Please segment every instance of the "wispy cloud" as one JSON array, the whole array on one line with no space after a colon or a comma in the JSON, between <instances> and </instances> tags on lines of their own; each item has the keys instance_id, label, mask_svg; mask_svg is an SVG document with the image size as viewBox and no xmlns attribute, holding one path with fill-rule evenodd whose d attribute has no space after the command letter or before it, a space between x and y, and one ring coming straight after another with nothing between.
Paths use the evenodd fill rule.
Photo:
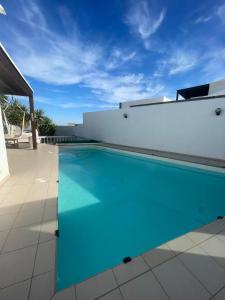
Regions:
<instances>
[{"instance_id":1,"label":"wispy cloud","mask_svg":"<svg viewBox=\"0 0 225 300\"><path fill-rule=\"evenodd\" d=\"M219 18L222 23L225 24L225 4L224 4L217 6L215 8L215 6L211 8L210 15L208 12L204 11L204 14L197 17L194 21L195 24L204 23L206 23L210 21L216 17ZM198 13L198 10L197 11Z\"/></svg>"},{"instance_id":2,"label":"wispy cloud","mask_svg":"<svg viewBox=\"0 0 225 300\"><path fill-rule=\"evenodd\" d=\"M35 102L46 104L50 105L54 105L54 102L50 100L45 97L41 96L35 96Z\"/></svg>"},{"instance_id":3,"label":"wispy cloud","mask_svg":"<svg viewBox=\"0 0 225 300\"><path fill-rule=\"evenodd\" d=\"M201 16L197 18L194 22L196 24L202 23L206 23L210 21L213 17L212 15L208 16Z\"/></svg>"},{"instance_id":4,"label":"wispy cloud","mask_svg":"<svg viewBox=\"0 0 225 300\"><path fill-rule=\"evenodd\" d=\"M59 107L68 109L73 108L85 108L83 107L88 108L89 106L89 108L94 106L93 103L84 103L86 102L82 103L70 102L66 102L64 103L58 104Z\"/></svg>"},{"instance_id":5,"label":"wispy cloud","mask_svg":"<svg viewBox=\"0 0 225 300\"><path fill-rule=\"evenodd\" d=\"M22 5L25 2L21 1L21 11L19 18L20 21L26 24L26 32L19 27L11 33L12 43L17 48L14 52L15 59L24 74L48 83L59 84L75 84L81 82L86 73L94 70L101 56L101 49L98 45L88 44L83 41L82 40L77 33L72 31L69 36L59 34L50 29L46 19L40 8L35 1L30 1L26 5Z\"/></svg>"},{"instance_id":6,"label":"wispy cloud","mask_svg":"<svg viewBox=\"0 0 225 300\"><path fill-rule=\"evenodd\" d=\"M165 74L170 75L176 75L182 73L188 72L189 71L195 67L200 63L200 60L199 55L195 52L189 49L182 48L178 49L175 48L175 49L168 51L168 55L162 59L158 61L158 66L154 74L155 77L159 77L165 75Z\"/></svg>"},{"instance_id":7,"label":"wispy cloud","mask_svg":"<svg viewBox=\"0 0 225 300\"><path fill-rule=\"evenodd\" d=\"M104 103L102 104L101 102L97 103L89 102L77 102L77 100L71 101L66 101L66 100L62 98L58 98L57 101L52 100L47 97L41 96L36 96L35 98L35 102L46 104L50 105L51 106L59 107L65 109L69 109L88 108L106 109L117 108L118 106L118 104L110 103ZM27 99L25 99L23 100L27 102Z\"/></svg>"},{"instance_id":8,"label":"wispy cloud","mask_svg":"<svg viewBox=\"0 0 225 300\"><path fill-rule=\"evenodd\" d=\"M115 69L123 65L128 62L132 61L135 57L136 56L136 52L135 51L129 52L131 51L122 51L122 50L118 48L114 48L110 56L109 57L108 61L106 64L106 69L113 70L111 69Z\"/></svg>"},{"instance_id":9,"label":"wispy cloud","mask_svg":"<svg viewBox=\"0 0 225 300\"><path fill-rule=\"evenodd\" d=\"M219 6L216 11L216 13L220 19L223 24L225 24L225 4L224 4L220 6Z\"/></svg>"},{"instance_id":10,"label":"wispy cloud","mask_svg":"<svg viewBox=\"0 0 225 300\"><path fill-rule=\"evenodd\" d=\"M135 5L132 6L126 17L126 23L128 23L132 28L135 32L137 32L140 37L144 40L148 38L156 32L164 19L165 15L165 10L163 9L158 13L157 14L154 12L150 10L149 5L147 1L137 1Z\"/></svg>"},{"instance_id":11,"label":"wispy cloud","mask_svg":"<svg viewBox=\"0 0 225 300\"><path fill-rule=\"evenodd\" d=\"M111 74L111 70L114 70L135 59L137 52L126 49L114 48L110 55L105 52L105 46L85 40L80 35L76 23L72 31L62 35L52 30L44 14L41 9L34 0L31 0L24 5L25 2L21 1L21 12L19 17L19 21L26 25L26 33L22 30L20 26L16 27L8 34L12 47L13 56L24 74L31 77L46 83L57 85L68 85L75 84L89 88L91 93L97 94L100 101L117 102L129 99L136 99L146 97L157 94L162 89L162 85L154 81L149 84L149 78L147 79L144 74L129 73L120 76ZM143 2L143 9L147 9L145 17L145 26L140 26L140 31L144 37L148 37L156 31L165 16L163 10L157 20L151 17L149 24L146 17L150 16L145 2ZM67 103L66 106L71 107L72 103Z\"/></svg>"},{"instance_id":12,"label":"wispy cloud","mask_svg":"<svg viewBox=\"0 0 225 300\"><path fill-rule=\"evenodd\" d=\"M183 50L179 49L179 50L174 51L170 58L169 57L168 63L169 69L169 73L170 75L174 75L179 73L183 73L188 71L194 68L198 63L198 56L194 52L189 49L188 50Z\"/></svg>"},{"instance_id":13,"label":"wispy cloud","mask_svg":"<svg viewBox=\"0 0 225 300\"><path fill-rule=\"evenodd\" d=\"M204 55L204 63L202 68L202 72L203 72L205 78L207 78L207 81L220 79L224 78L225 62L225 49L223 48L216 47L216 48L208 52Z\"/></svg>"},{"instance_id":14,"label":"wispy cloud","mask_svg":"<svg viewBox=\"0 0 225 300\"><path fill-rule=\"evenodd\" d=\"M103 73L96 76L92 73L86 80L85 86L90 88L100 96L102 100L112 102L119 102L127 100L141 99L157 95L164 90L164 85L148 78L145 78L144 74L130 74L122 76L113 76L106 73Z\"/></svg>"}]
</instances>

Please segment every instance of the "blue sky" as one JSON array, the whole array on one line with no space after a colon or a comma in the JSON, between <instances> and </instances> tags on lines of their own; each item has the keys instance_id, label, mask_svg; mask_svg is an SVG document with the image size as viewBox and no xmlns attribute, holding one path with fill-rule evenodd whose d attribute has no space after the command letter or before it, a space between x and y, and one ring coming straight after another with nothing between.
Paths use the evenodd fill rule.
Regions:
<instances>
[{"instance_id":1,"label":"blue sky","mask_svg":"<svg viewBox=\"0 0 225 300\"><path fill-rule=\"evenodd\" d=\"M6 11L8 16L0 15L0 40L34 89L36 108L42 108L57 124L65 124L69 122L82 122L82 112L117 108L120 101L148 98L163 95L175 99L176 89L208 82L225 77L225 1L211 0L170 0L165 1L157 0L142 1L124 0L105 1L101 0L53 0L15 0L7 1L0 0Z\"/></svg>"}]
</instances>

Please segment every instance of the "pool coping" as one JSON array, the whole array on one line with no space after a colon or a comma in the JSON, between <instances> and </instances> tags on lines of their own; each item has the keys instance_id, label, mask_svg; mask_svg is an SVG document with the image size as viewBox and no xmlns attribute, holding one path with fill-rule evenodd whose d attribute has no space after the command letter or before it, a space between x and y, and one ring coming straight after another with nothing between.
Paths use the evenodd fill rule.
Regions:
<instances>
[{"instance_id":1,"label":"pool coping","mask_svg":"<svg viewBox=\"0 0 225 300\"><path fill-rule=\"evenodd\" d=\"M221 168L225 168L225 160L220 159L216 158L199 156L195 155L191 155L182 153L152 149L136 147L123 145L109 143L103 142L99 142L97 143L83 143L83 145L96 145L103 146L120 150L122 150L130 152L134 152L139 154L143 154L150 155L157 157L162 157L175 160L187 162L194 163L202 165L213 166ZM57 145L62 146L60 145L65 146L67 145L63 144L58 143ZM72 144L66 144L69 146L73 146L74 144L70 143ZM79 143L76 144L79 145Z\"/></svg>"},{"instance_id":2,"label":"pool coping","mask_svg":"<svg viewBox=\"0 0 225 300\"><path fill-rule=\"evenodd\" d=\"M56 238L54 233L57 228L57 214L56 210L58 191L58 147L51 145L40 144L37 151L8 149L8 155L11 175L5 183L0 186L0 220L1 224L0 241L3 236L3 243L0 247L0 269L5 271L0 271L0 298L21 299L27 300L46 299L90 300L97 299L107 300L112 299L120 300L135 299L149 299L150 295L154 299L180 299L193 290L197 293L189 299L225 299L225 273L224 272L221 284L221 278L216 271L225 272L225 222L225 218L211 223L177 238L132 259L131 263L118 265L77 284L56 293L55 288L55 280ZM195 253L196 249L205 253L204 257L199 255L197 262L193 253L194 265L198 265L199 274L196 275L193 265L187 266L183 259L188 258L191 252ZM172 293L182 287L182 297L175 297ZM162 273L168 270L173 273L163 281ZM202 281L202 274L209 279L209 286ZM213 267L210 272L205 270L209 262ZM27 238L32 236L32 241L27 242ZM180 277L188 280L180 282ZM206 297L199 295L200 290ZM174 286L171 291L171 280ZM213 291L211 282L214 282ZM2 225L8 227L3 229Z\"/></svg>"},{"instance_id":3,"label":"pool coping","mask_svg":"<svg viewBox=\"0 0 225 300\"><path fill-rule=\"evenodd\" d=\"M156 156L152 154L145 153L133 151L125 150L121 148L116 147L116 148L111 146L107 144L97 143L99 144L93 143L81 144L77 143L76 145L72 144L66 145L60 144L56 145L60 148L84 148L105 149L109 149L110 151L119 152L133 156L147 158L161 162L166 162L182 166L186 166L203 170L206 170L221 173L225 173L225 168L217 166L207 165L195 162L191 162L177 159L164 157Z\"/></svg>"},{"instance_id":4,"label":"pool coping","mask_svg":"<svg viewBox=\"0 0 225 300\"><path fill-rule=\"evenodd\" d=\"M186 233L174 239L168 241L148 251L144 252L137 256L132 257L132 261L126 264L122 263L115 266L88 278L81 282L70 286L54 294L52 299L57 299L58 296L63 297L63 294L74 289L75 299L103 299L117 291L120 295L122 300L124 299L123 288L139 278L141 278L150 272L153 276L169 299L171 298L161 283L154 270L167 263L168 261L178 259L184 266L186 271L193 275L193 274L182 261L180 261L179 256L196 247L200 247L202 249L201 245L212 238L217 238L221 241L220 234L222 231L225 235L225 218L221 220L216 220ZM65 148L69 147L74 148L89 148L102 149L109 148L111 151L120 152L131 155L154 159L154 160L173 163L183 166L187 166L210 171L215 171L221 173L225 173L225 170L218 167L200 164L191 162L181 161L174 159L156 156L149 154L139 153L111 147L109 145L92 143L83 144L58 144L59 148ZM161 257L158 261L158 263L150 263L151 259L149 257L157 255L155 253L158 249L164 249L167 254L165 258ZM221 291L224 292L225 288L225 281L223 287L214 293L211 293L203 283L198 279L209 294L209 299L211 299ZM198 240L194 235L199 232L206 236ZM107 290L104 286L107 280L112 282L108 284ZM96 289L96 285L101 287L100 290ZM122 272L122 281L120 276L117 275ZM209 254L206 250L205 255ZM138 271L134 271L135 267ZM90 293L94 293L91 297ZM225 246L225 239L224 242L224 248Z\"/></svg>"}]
</instances>

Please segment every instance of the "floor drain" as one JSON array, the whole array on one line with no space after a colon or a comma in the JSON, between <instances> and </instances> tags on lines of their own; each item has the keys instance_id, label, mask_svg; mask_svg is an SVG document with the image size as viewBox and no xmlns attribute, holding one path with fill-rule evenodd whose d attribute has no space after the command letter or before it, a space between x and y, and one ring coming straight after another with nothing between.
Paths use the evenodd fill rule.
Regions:
<instances>
[{"instance_id":1,"label":"floor drain","mask_svg":"<svg viewBox=\"0 0 225 300\"><path fill-rule=\"evenodd\" d=\"M123 259L123 263L125 264L131 261L132 261L131 257L126 257L124 258Z\"/></svg>"}]
</instances>

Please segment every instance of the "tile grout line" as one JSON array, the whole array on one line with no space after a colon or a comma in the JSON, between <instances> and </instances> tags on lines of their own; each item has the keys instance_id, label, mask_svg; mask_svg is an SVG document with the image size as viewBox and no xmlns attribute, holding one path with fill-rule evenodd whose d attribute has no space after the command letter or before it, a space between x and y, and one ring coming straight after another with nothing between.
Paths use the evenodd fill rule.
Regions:
<instances>
[{"instance_id":1,"label":"tile grout line","mask_svg":"<svg viewBox=\"0 0 225 300\"><path fill-rule=\"evenodd\" d=\"M200 245L199 246L203 252L209 256L209 257L213 259L214 262L222 268L225 269L225 266L221 265L215 258L214 256L213 256L208 252Z\"/></svg>"},{"instance_id":2,"label":"tile grout line","mask_svg":"<svg viewBox=\"0 0 225 300\"><path fill-rule=\"evenodd\" d=\"M168 298L169 300L173 300L171 298L162 284L154 272L152 270L152 273L154 277L159 284L161 288L164 292Z\"/></svg>"},{"instance_id":3,"label":"tile grout line","mask_svg":"<svg viewBox=\"0 0 225 300\"><path fill-rule=\"evenodd\" d=\"M54 153L56 159L55 163L56 162L57 167L56 172L52 171L53 167L53 164L50 174L50 178L52 174L55 173L56 177L54 180L55 184L56 182L56 187L57 187L55 195L56 201L56 213L55 220L56 224L55 224L57 228L56 229L56 230L59 229L58 224L58 200L59 182L59 175L58 158L59 160L58 151L58 145L57 148L56 153ZM54 283L53 294L51 298L52 298L57 294L56 287L57 273L56 275L57 269L57 237L55 237L55 253L54 264L55 268L54 275ZM74 289L75 297L76 299L76 290L74 285ZM50 186L50 180L49 182L49 186L48 189ZM47 194L48 195L49 193L49 188Z\"/></svg>"},{"instance_id":4,"label":"tile grout line","mask_svg":"<svg viewBox=\"0 0 225 300\"><path fill-rule=\"evenodd\" d=\"M112 267L111 271L112 269L113 276L117 285L117 287L119 290L122 300L125 300L123 296L122 292L119 286L119 283L117 279L114 271Z\"/></svg>"},{"instance_id":5,"label":"tile grout line","mask_svg":"<svg viewBox=\"0 0 225 300\"><path fill-rule=\"evenodd\" d=\"M210 295L212 297L213 295L205 285L206 284L203 284L201 280L189 269L179 257L177 257L179 261L184 267L187 271L189 273L198 281L201 285Z\"/></svg>"},{"instance_id":6,"label":"tile grout line","mask_svg":"<svg viewBox=\"0 0 225 300\"><path fill-rule=\"evenodd\" d=\"M28 299L30 299L31 288L34 276L34 273L36 261L38 250L40 237L41 229L41 227L39 233L38 238L38 243L36 249L34 260L33 270L32 272L30 284L29 289L28 295ZM44 209L43 209L41 221L41 225L42 227L43 221L46 205L46 198L48 190L48 189L47 187L47 191L45 197ZM48 183L48 187L49 187L49 181Z\"/></svg>"},{"instance_id":7,"label":"tile grout line","mask_svg":"<svg viewBox=\"0 0 225 300\"><path fill-rule=\"evenodd\" d=\"M225 290L225 285L215 293L213 294L213 298L214 297L220 293L221 291Z\"/></svg>"},{"instance_id":8,"label":"tile grout line","mask_svg":"<svg viewBox=\"0 0 225 300\"><path fill-rule=\"evenodd\" d=\"M133 280L134 280L149 272L153 273L155 278L154 269L163 264L175 258L178 258L181 254L185 253L195 247L200 245L201 243L205 242L205 240L197 244L197 243L193 241L189 236L188 238L195 244L189 248L188 248L183 251L178 253L178 254L168 246L170 251L172 251L174 255L165 261L157 265L152 268L146 261L143 257L143 254L142 254L136 257L142 256L140 257L142 257L149 268L148 270L141 273L126 281L121 284L118 284L118 287L114 289L113 289L106 293L94 299L98 299L108 294L114 290L121 287L126 284ZM218 234L218 233L214 234L208 238L206 239L208 240L212 238ZM160 285L164 292L165 292L164 288L162 286L160 282ZM187 271L189 272L195 277L189 270L189 268ZM171 299L167 293L165 294ZM113 274L115 278L114 271L113 273ZM200 283L202 286L201 280ZM205 288L204 284L203 287L204 288ZM210 295L213 295L210 293L209 291ZM186 266L184 267L187 269ZM180 258L179 261L181 261ZM207 288L206 290L208 291ZM154 247L153 249L155 249ZM96 274L95 276L97 276ZM183 262L182 263L183 265ZM113 269L112 270L113 272ZM158 282L158 279L157 280ZM117 281L116 282L117 284Z\"/></svg>"},{"instance_id":9,"label":"tile grout line","mask_svg":"<svg viewBox=\"0 0 225 300\"><path fill-rule=\"evenodd\" d=\"M24 279L13 283L3 287L4 288L0 288L0 292L1 291L3 290L11 287L24 282L30 280L30 282L32 278L34 278L38 277L42 275L44 275L48 273L51 273L53 269L49 270L51 271L47 271L37 275L35 275L31 278L32 277L28 277Z\"/></svg>"},{"instance_id":10,"label":"tile grout line","mask_svg":"<svg viewBox=\"0 0 225 300\"><path fill-rule=\"evenodd\" d=\"M3 253L2 252L8 239L10 234L14 228L15 227L13 227L16 221L18 216L24 205L25 204L23 200L23 203L21 203L21 206L18 211L15 215L16 215L14 221L12 223L11 227L10 227L7 235L5 240L4 240L3 244L1 248L0 255L5 254ZM29 192L31 189L31 184L30 186L27 193L29 193ZM26 199L26 196L25 197Z\"/></svg>"},{"instance_id":11,"label":"tile grout line","mask_svg":"<svg viewBox=\"0 0 225 300\"><path fill-rule=\"evenodd\" d=\"M173 251L175 255L162 263L158 265L153 268L151 268L145 260L142 255L140 255L144 260L149 267L151 269L138 275L120 285L118 284L116 278L115 279L116 283L117 283L118 287L105 294L100 296L101 297L117 289L118 288L120 291L120 287L137 278L141 276L146 273L151 271L153 275L155 275L153 271L154 269L155 268L162 264L167 262L175 257L177 257L188 271L189 272L195 277L195 276L184 264L181 260L179 256L180 254L185 253L189 250L197 246L198 246L212 258L214 258L203 249L202 249L200 245L206 241L214 237L215 237L221 241L218 236L219 232L214 234L213 234L208 238L201 242L197 243L187 236L194 244L194 246L183 251L177 254L171 248L171 251ZM36 275L33 275L35 267L37 253L38 249L38 245L49 241L40 242L40 237L41 231L40 229L37 247L34 262L34 264L32 276L29 280L31 280L29 292L29 296L27 297L30 297L30 291L31 287L32 279L38 276L48 273L49 273L53 270ZM45 198L45 202L42 216L41 225L42 227L43 225L43 217L46 210L47 202ZM13 223L14 224L17 217L22 208L23 206L24 208L25 203L23 203L19 210L15 219ZM4 242L5 243L8 238L8 236L9 232L13 229L13 224L12 226L7 235L7 237ZM48 178L49 182L48 183L48 189L50 184L51 172ZM75 292L75 298L76 296L76 290L75 285L73 285ZM112 268L113 276L115 277L115 275ZM26 281L27 279L24 280L20 282L22 282ZM225 227L224 229L220 231L220 232L224 231ZM31 248L31 245L27 246ZM25 247L21 249L27 248L28 247ZM19 282L18 282L14 284L18 284ZM224 287L220 289L222 290ZM217 291L217 293L215 295L219 293ZM4 245L3 245L2 250L4 246ZM19 250L21 250L20 249L16 249ZM98 299L98 298L99 297L95 298Z\"/></svg>"},{"instance_id":12,"label":"tile grout line","mask_svg":"<svg viewBox=\"0 0 225 300\"><path fill-rule=\"evenodd\" d=\"M199 245L212 238L213 237L217 236L218 234L224 231L225 231L225 225L222 223L222 224L224 227L224 229L221 230L216 233L209 233L205 231L206 232L201 232L204 234L208 234L211 236L209 237L208 237L205 239L199 242L194 241L191 237L187 237L190 239L191 239L191 241L197 245ZM214 223L215 221L210 222L212 223L206 224L208 225ZM195 231L189 231L191 232L187 232L188 235L190 233L193 232ZM200 229L204 227L205 226L198 228Z\"/></svg>"}]
</instances>

